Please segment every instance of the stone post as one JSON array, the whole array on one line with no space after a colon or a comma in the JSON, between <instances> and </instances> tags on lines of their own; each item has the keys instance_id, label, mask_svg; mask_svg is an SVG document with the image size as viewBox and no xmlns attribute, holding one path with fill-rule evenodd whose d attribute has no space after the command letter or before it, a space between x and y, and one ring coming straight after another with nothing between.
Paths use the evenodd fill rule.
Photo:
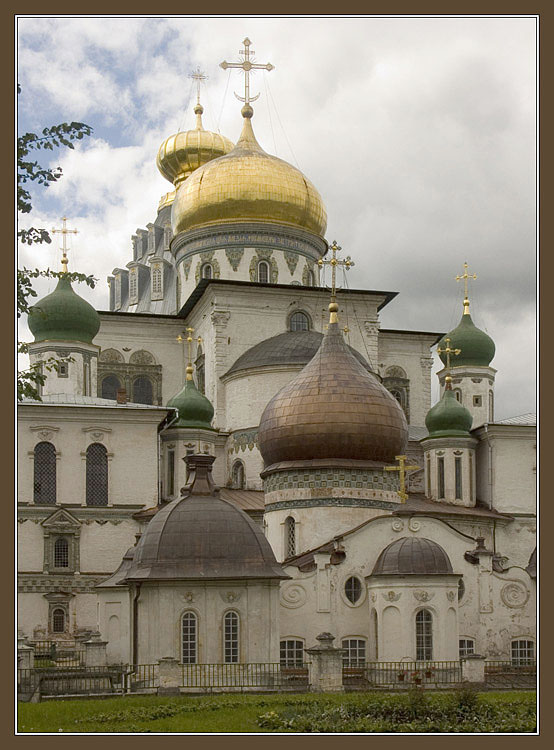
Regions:
<instances>
[{"instance_id":1,"label":"stone post","mask_svg":"<svg viewBox=\"0 0 554 750\"><path fill-rule=\"evenodd\" d=\"M333 647L334 636L331 633L325 632L318 635L316 639L321 644L305 650L311 657L311 661L309 664L309 678L310 690L314 692L340 692L344 691L342 674L342 660L344 649Z\"/></svg>"},{"instance_id":2,"label":"stone post","mask_svg":"<svg viewBox=\"0 0 554 750\"><path fill-rule=\"evenodd\" d=\"M485 657L477 654L470 654L462 658L462 680L472 683L485 683Z\"/></svg>"},{"instance_id":3,"label":"stone post","mask_svg":"<svg viewBox=\"0 0 554 750\"><path fill-rule=\"evenodd\" d=\"M97 632L91 634L90 639L84 642L85 650L85 666L90 667L103 667L107 665L107 658L106 649L107 641L101 640L101 635Z\"/></svg>"},{"instance_id":4,"label":"stone post","mask_svg":"<svg viewBox=\"0 0 554 750\"><path fill-rule=\"evenodd\" d=\"M182 670L181 665L174 657L163 657L158 662L159 685L158 690L158 695L178 695L180 692L180 687L182 680Z\"/></svg>"},{"instance_id":5,"label":"stone post","mask_svg":"<svg viewBox=\"0 0 554 750\"><path fill-rule=\"evenodd\" d=\"M34 648L28 645L26 637L18 634L18 669L29 669L34 668Z\"/></svg>"}]
</instances>

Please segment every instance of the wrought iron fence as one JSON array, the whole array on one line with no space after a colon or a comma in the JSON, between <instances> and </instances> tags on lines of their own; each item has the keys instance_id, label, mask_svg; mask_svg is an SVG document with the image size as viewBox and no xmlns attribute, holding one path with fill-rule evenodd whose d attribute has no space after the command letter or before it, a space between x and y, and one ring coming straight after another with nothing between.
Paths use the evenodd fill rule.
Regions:
<instances>
[{"instance_id":1,"label":"wrought iron fence","mask_svg":"<svg viewBox=\"0 0 554 750\"><path fill-rule=\"evenodd\" d=\"M78 667L72 666L63 668L44 668L18 669L18 694L23 695L32 695L38 690L41 696L89 694L100 693L121 693L126 691L126 667Z\"/></svg>"},{"instance_id":2,"label":"wrought iron fence","mask_svg":"<svg viewBox=\"0 0 554 750\"><path fill-rule=\"evenodd\" d=\"M416 661L412 662L370 662L362 666L351 667L343 665L343 682L346 686L397 687L401 688L405 686L422 685L431 686L460 683L462 679L461 663L457 661Z\"/></svg>"},{"instance_id":3,"label":"wrought iron fence","mask_svg":"<svg viewBox=\"0 0 554 750\"><path fill-rule=\"evenodd\" d=\"M127 674L128 688L132 692L156 690L159 686L158 664L144 664L142 665L135 665L128 668Z\"/></svg>"},{"instance_id":4,"label":"wrought iron fence","mask_svg":"<svg viewBox=\"0 0 554 750\"><path fill-rule=\"evenodd\" d=\"M519 659L517 660L487 660L485 663L485 682L489 687L510 688L536 688L536 661L531 659Z\"/></svg>"},{"instance_id":5,"label":"wrought iron fence","mask_svg":"<svg viewBox=\"0 0 554 750\"><path fill-rule=\"evenodd\" d=\"M182 664L182 687L207 689L216 688L276 688L280 689L291 688L301 688L308 685L308 670L305 665L297 667L284 667L277 663L235 663L231 664Z\"/></svg>"}]
</instances>

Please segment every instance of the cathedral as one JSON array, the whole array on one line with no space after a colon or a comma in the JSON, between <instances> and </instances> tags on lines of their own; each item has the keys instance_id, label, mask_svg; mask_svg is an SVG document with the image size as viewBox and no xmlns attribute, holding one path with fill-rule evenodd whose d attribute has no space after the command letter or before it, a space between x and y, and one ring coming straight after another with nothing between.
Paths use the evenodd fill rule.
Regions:
<instances>
[{"instance_id":1,"label":"cathedral","mask_svg":"<svg viewBox=\"0 0 554 750\"><path fill-rule=\"evenodd\" d=\"M170 135L159 147L155 163L174 188L160 199L155 219L132 235L132 258L109 275L110 310L98 311L78 295L63 274L55 290L35 304L29 315L31 363L45 366L40 398L19 405L18 555L18 628L30 643L45 640L76 644L99 632L111 663L150 664L169 656L184 664L277 662L299 666L320 632L333 633L346 665L357 666L373 661L454 660L472 654L524 663L536 656L536 415L494 421L495 343L471 318L468 266L458 278L466 285L459 325L449 333L381 328L380 311L395 300L396 292L350 288L337 277L355 279L355 262L326 238L327 211L318 189L296 168L264 150L255 136L248 75L254 65L246 39L241 63L222 63L245 72L241 135L236 143L203 128L200 95L195 106L196 128ZM432 347L438 344L440 401L431 405Z\"/></svg>"}]
</instances>

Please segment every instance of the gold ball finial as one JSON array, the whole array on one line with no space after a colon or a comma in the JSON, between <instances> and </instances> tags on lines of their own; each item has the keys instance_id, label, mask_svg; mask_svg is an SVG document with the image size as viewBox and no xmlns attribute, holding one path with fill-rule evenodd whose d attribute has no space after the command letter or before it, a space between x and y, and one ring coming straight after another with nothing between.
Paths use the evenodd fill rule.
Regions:
<instances>
[{"instance_id":1,"label":"gold ball finial","mask_svg":"<svg viewBox=\"0 0 554 750\"><path fill-rule=\"evenodd\" d=\"M241 112L242 116L249 119L253 117L253 108L248 104L246 104L242 107Z\"/></svg>"},{"instance_id":2,"label":"gold ball finial","mask_svg":"<svg viewBox=\"0 0 554 750\"><path fill-rule=\"evenodd\" d=\"M193 379L193 374L194 370L191 364L188 364L186 368L186 380L189 381Z\"/></svg>"},{"instance_id":3,"label":"gold ball finial","mask_svg":"<svg viewBox=\"0 0 554 750\"><path fill-rule=\"evenodd\" d=\"M198 115L202 115L204 111L204 109L202 105L198 103L194 108L194 113Z\"/></svg>"},{"instance_id":4,"label":"gold ball finial","mask_svg":"<svg viewBox=\"0 0 554 750\"><path fill-rule=\"evenodd\" d=\"M339 309L338 303L336 302L331 302L329 305L329 312L332 312L337 313Z\"/></svg>"}]
</instances>

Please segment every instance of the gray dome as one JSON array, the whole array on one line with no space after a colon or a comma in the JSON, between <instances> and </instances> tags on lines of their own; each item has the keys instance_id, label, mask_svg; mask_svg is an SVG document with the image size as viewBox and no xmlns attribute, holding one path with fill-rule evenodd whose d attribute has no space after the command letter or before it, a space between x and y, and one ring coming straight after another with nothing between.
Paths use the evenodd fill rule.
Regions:
<instances>
[{"instance_id":1,"label":"gray dome","mask_svg":"<svg viewBox=\"0 0 554 750\"><path fill-rule=\"evenodd\" d=\"M197 579L203 580L248 578L283 579L288 578L276 560L272 550L260 527L245 513L228 502L217 497L210 474L214 457L203 455L187 456L188 465L192 478L187 496L172 502L159 510L149 523L136 548L133 561L125 577L126 581Z\"/></svg>"},{"instance_id":2,"label":"gray dome","mask_svg":"<svg viewBox=\"0 0 554 750\"><path fill-rule=\"evenodd\" d=\"M278 365L293 365L304 366L312 359L320 347L323 335L316 331L289 331L272 337L261 342L249 349L240 356L231 367L226 374L230 374L255 367ZM368 371L372 372L371 367L363 356L352 347L347 347L356 358Z\"/></svg>"},{"instance_id":3,"label":"gray dome","mask_svg":"<svg viewBox=\"0 0 554 750\"><path fill-rule=\"evenodd\" d=\"M452 574L453 570L448 556L442 547L435 542L424 538L411 537L399 539L387 546L380 554L371 575L409 575L413 574L426 575Z\"/></svg>"}]
</instances>

